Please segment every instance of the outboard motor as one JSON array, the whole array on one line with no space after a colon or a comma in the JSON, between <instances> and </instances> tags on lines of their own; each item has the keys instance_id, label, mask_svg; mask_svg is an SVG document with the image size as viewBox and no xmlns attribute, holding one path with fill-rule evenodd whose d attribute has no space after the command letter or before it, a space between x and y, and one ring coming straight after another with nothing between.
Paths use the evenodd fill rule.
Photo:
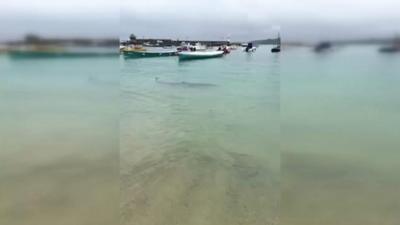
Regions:
<instances>
[{"instance_id":1,"label":"outboard motor","mask_svg":"<svg viewBox=\"0 0 400 225\"><path fill-rule=\"evenodd\" d=\"M248 44L245 50L246 52L250 52L248 51L253 48L253 44L251 42L249 43Z\"/></svg>"}]
</instances>

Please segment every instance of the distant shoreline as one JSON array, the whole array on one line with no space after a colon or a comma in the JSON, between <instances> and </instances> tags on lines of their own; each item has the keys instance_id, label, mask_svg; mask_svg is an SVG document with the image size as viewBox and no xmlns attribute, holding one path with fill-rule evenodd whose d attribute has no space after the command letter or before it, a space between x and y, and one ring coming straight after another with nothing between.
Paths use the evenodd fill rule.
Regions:
<instances>
[{"instance_id":1,"label":"distant shoreline","mask_svg":"<svg viewBox=\"0 0 400 225\"><path fill-rule=\"evenodd\" d=\"M279 39L270 39L246 41L241 42L239 41L205 40L180 40L148 38L141 38L134 40L123 40L115 38L101 38L97 39L93 38L44 38L34 35L26 35L24 39L20 40L5 41L1 42L1 45L12 46L35 45L48 45L65 46L88 47L113 47L121 45L127 45L135 43L147 46L160 47L179 46L183 43L192 44L200 43L207 46L236 45L240 45L244 43L251 42L256 45L276 45ZM329 42L334 45L385 45L392 44L396 38L366 38L364 39L334 40L324 40L325 42ZM313 46L319 42L288 41L282 40L282 45L291 46Z\"/></svg>"},{"instance_id":2,"label":"distant shoreline","mask_svg":"<svg viewBox=\"0 0 400 225\"><path fill-rule=\"evenodd\" d=\"M38 45L46 45L65 46L88 47L113 47L118 45L120 39L108 38L101 38L97 39L93 38L45 38L34 35L27 35L21 40L4 41L0 44L10 46Z\"/></svg>"}]
</instances>

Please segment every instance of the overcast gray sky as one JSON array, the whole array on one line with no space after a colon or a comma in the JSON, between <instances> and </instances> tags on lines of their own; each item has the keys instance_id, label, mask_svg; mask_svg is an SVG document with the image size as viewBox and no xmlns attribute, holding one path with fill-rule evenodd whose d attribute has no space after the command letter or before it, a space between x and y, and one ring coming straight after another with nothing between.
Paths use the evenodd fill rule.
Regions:
<instances>
[{"instance_id":1,"label":"overcast gray sky","mask_svg":"<svg viewBox=\"0 0 400 225\"><path fill-rule=\"evenodd\" d=\"M35 33L43 36L60 37L113 37L117 38L120 30L119 20L120 16L119 12L120 8L119 1L114 2L109 0L0 0L0 40L15 39L20 38L27 33Z\"/></svg>"},{"instance_id":2,"label":"overcast gray sky","mask_svg":"<svg viewBox=\"0 0 400 225\"><path fill-rule=\"evenodd\" d=\"M0 4L0 17L1 39L17 38L28 32L33 32L47 36L67 36L104 37L111 36L125 38L131 33L135 33L139 37L210 39L250 40L263 38L274 37L279 30L285 40L315 41L327 39L340 39L393 36L400 33L400 0L246 0L123 0L119 1L99 0L84 1L80 0L57 1L49 0L18 0L8 1L2 0Z\"/></svg>"}]
</instances>

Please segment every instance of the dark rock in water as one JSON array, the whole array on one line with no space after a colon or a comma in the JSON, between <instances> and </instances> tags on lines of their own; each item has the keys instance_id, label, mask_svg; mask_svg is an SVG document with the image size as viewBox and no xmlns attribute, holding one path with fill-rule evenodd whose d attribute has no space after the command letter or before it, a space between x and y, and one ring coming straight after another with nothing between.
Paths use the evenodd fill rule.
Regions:
<instances>
[{"instance_id":1,"label":"dark rock in water","mask_svg":"<svg viewBox=\"0 0 400 225\"><path fill-rule=\"evenodd\" d=\"M333 45L329 42L323 42L319 43L316 47L315 45L314 51L317 52L322 52L331 48L332 46Z\"/></svg>"}]
</instances>

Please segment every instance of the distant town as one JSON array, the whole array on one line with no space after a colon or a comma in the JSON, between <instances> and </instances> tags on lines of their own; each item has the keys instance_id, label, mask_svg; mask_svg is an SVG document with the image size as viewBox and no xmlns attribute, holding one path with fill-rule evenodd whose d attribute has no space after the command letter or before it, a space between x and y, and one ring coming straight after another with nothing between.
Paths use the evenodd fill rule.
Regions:
<instances>
[{"instance_id":1,"label":"distant town","mask_svg":"<svg viewBox=\"0 0 400 225\"><path fill-rule=\"evenodd\" d=\"M207 46L212 46L235 45L241 45L243 42L223 40L184 40L176 39L178 40L169 39L165 39L143 38L138 38L133 34L131 34L128 40L121 40L120 44L124 46L132 44L137 44L147 46L158 46L162 47L171 46L179 46L183 43L189 44L193 45L197 43L200 43ZM251 42L256 45L272 45L278 43L278 39L266 39L264 40L259 40L249 41L247 42Z\"/></svg>"}]
</instances>

